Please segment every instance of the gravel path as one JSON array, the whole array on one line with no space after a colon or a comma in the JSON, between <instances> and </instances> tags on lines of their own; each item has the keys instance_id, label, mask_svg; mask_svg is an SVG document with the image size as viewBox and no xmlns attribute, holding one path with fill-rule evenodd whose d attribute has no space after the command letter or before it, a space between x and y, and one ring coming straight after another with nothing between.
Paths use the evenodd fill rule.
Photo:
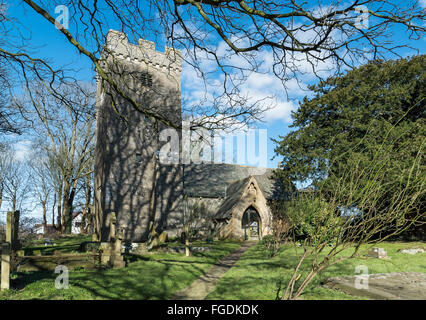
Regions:
<instances>
[{"instance_id":1,"label":"gravel path","mask_svg":"<svg viewBox=\"0 0 426 320\"><path fill-rule=\"evenodd\" d=\"M250 247L257 242L244 242L240 248L234 252L225 257L221 260L213 265L209 271L196 280L189 286L182 290L177 293L172 299L177 300L202 300L210 293L214 290L218 282L222 277L239 259L244 252Z\"/></svg>"}]
</instances>

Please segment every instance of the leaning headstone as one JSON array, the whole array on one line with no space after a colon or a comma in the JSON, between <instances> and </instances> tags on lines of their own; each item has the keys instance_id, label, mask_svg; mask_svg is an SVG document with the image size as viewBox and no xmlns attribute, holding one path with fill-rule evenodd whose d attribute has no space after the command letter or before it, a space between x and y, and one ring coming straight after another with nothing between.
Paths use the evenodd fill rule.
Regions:
<instances>
[{"instance_id":1,"label":"leaning headstone","mask_svg":"<svg viewBox=\"0 0 426 320\"><path fill-rule=\"evenodd\" d=\"M322 284L329 289L338 289L348 294L371 299L386 300L426 300L426 274L419 272L395 272L391 273L368 274L368 286L366 287L359 285L360 275L352 276L342 276L330 278L323 280Z\"/></svg>"},{"instance_id":2,"label":"leaning headstone","mask_svg":"<svg viewBox=\"0 0 426 320\"><path fill-rule=\"evenodd\" d=\"M382 259L389 258L387 255L386 251L382 248L371 248L373 249L368 252L368 256L371 257Z\"/></svg>"},{"instance_id":3,"label":"leaning headstone","mask_svg":"<svg viewBox=\"0 0 426 320\"><path fill-rule=\"evenodd\" d=\"M146 243L139 243L137 247L133 247L132 245L132 253L137 254L147 254L149 251L149 249Z\"/></svg>"},{"instance_id":4,"label":"leaning headstone","mask_svg":"<svg viewBox=\"0 0 426 320\"><path fill-rule=\"evenodd\" d=\"M10 244L6 242L2 244L1 261L1 275L0 282L1 282L0 286L1 290L6 290L10 288L10 281L11 259L11 255Z\"/></svg>"},{"instance_id":5,"label":"leaning headstone","mask_svg":"<svg viewBox=\"0 0 426 320\"><path fill-rule=\"evenodd\" d=\"M422 248L409 248L407 249L402 249L397 252L399 252L405 254L409 254L413 255L419 253L423 253L426 251Z\"/></svg>"},{"instance_id":6,"label":"leaning headstone","mask_svg":"<svg viewBox=\"0 0 426 320\"><path fill-rule=\"evenodd\" d=\"M168 235L166 231L164 231L159 235L158 239L159 237L159 242L162 243L166 243Z\"/></svg>"}]
</instances>

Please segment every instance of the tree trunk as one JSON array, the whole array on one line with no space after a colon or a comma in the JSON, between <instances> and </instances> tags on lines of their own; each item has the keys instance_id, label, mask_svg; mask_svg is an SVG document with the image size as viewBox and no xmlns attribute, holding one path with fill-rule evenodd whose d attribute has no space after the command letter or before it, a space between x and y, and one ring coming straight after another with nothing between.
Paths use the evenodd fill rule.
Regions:
<instances>
[{"instance_id":1,"label":"tree trunk","mask_svg":"<svg viewBox=\"0 0 426 320\"><path fill-rule=\"evenodd\" d=\"M15 212L16 210L16 199L17 201L16 196L16 192L15 190L12 200L12 212Z\"/></svg>"},{"instance_id":2,"label":"tree trunk","mask_svg":"<svg viewBox=\"0 0 426 320\"><path fill-rule=\"evenodd\" d=\"M62 231L62 207L61 203L62 197L62 190L58 192L58 199L57 216L57 231L58 229L61 233Z\"/></svg>"},{"instance_id":3,"label":"tree trunk","mask_svg":"<svg viewBox=\"0 0 426 320\"><path fill-rule=\"evenodd\" d=\"M63 224L62 228L63 232L67 234L71 234L72 230L72 223L73 207L73 203L75 195L75 186L71 187L66 185L64 189L63 198Z\"/></svg>"},{"instance_id":4,"label":"tree trunk","mask_svg":"<svg viewBox=\"0 0 426 320\"><path fill-rule=\"evenodd\" d=\"M3 193L4 187L3 183L0 183L0 210L2 205Z\"/></svg>"},{"instance_id":5,"label":"tree trunk","mask_svg":"<svg viewBox=\"0 0 426 320\"><path fill-rule=\"evenodd\" d=\"M62 204L62 216L61 229L61 233L66 233L67 225L67 219L69 215L69 211L73 210L69 206L69 200L70 190L71 186L66 182L65 181L62 196L62 200L61 198Z\"/></svg>"},{"instance_id":6,"label":"tree trunk","mask_svg":"<svg viewBox=\"0 0 426 320\"><path fill-rule=\"evenodd\" d=\"M189 234L189 228L187 227L185 227L185 254L187 257L191 256L190 248L189 247L190 243Z\"/></svg>"},{"instance_id":7,"label":"tree trunk","mask_svg":"<svg viewBox=\"0 0 426 320\"><path fill-rule=\"evenodd\" d=\"M56 192L54 192L54 198L52 208L52 224L54 227L55 223L55 216L56 200Z\"/></svg>"},{"instance_id":8,"label":"tree trunk","mask_svg":"<svg viewBox=\"0 0 426 320\"><path fill-rule=\"evenodd\" d=\"M43 219L43 228L45 234L47 230L47 214L46 201L42 201L42 205Z\"/></svg>"},{"instance_id":9,"label":"tree trunk","mask_svg":"<svg viewBox=\"0 0 426 320\"><path fill-rule=\"evenodd\" d=\"M91 192L90 181L88 181L88 183L85 194L85 204L82 213L82 218L80 228L80 233L84 234L85 233L87 229L86 224L90 223L88 218L90 210Z\"/></svg>"}]
</instances>

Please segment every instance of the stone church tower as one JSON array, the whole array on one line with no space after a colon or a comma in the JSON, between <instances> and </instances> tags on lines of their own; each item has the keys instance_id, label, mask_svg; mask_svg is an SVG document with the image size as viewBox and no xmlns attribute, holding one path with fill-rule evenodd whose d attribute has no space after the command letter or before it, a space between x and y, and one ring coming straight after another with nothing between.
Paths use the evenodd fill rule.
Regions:
<instances>
[{"instance_id":1,"label":"stone church tower","mask_svg":"<svg viewBox=\"0 0 426 320\"><path fill-rule=\"evenodd\" d=\"M171 235L175 235L181 229L182 201L182 168L179 164L160 165L157 153L165 142L159 142L159 132L168 126L162 122L154 119L152 115L168 119L178 126L181 122L181 93L180 76L182 59L179 52L167 47L164 53L156 51L154 43L140 39L138 45L129 43L125 33L110 30L103 49L101 62L108 71L108 76L112 76L119 87L113 89L103 77L98 76L97 85L97 123L95 161L95 209L98 228L104 242L108 231L108 217L110 212L115 212L117 219L117 226L123 229L125 240L143 241L147 239L150 221L153 221L158 232L165 230ZM144 107L146 113L135 111L137 105ZM122 93L129 99L124 99L117 91Z\"/></svg>"}]
</instances>

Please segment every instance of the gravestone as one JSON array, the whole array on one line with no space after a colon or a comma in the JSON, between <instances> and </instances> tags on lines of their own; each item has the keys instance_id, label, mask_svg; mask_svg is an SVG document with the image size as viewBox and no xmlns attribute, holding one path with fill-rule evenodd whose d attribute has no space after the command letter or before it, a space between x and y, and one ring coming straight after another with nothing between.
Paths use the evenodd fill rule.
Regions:
<instances>
[{"instance_id":1,"label":"gravestone","mask_svg":"<svg viewBox=\"0 0 426 320\"><path fill-rule=\"evenodd\" d=\"M368 280L367 286L359 286L359 276L342 276L325 279L322 284L329 289L338 289L348 294L361 297L365 297L370 299L387 300L426 300L426 274L419 272L394 272L390 273L383 273L366 275Z\"/></svg>"},{"instance_id":2,"label":"gravestone","mask_svg":"<svg viewBox=\"0 0 426 320\"><path fill-rule=\"evenodd\" d=\"M117 220L116 216L114 212L111 212L109 218L109 235L108 239L110 242L115 240L116 230L116 226Z\"/></svg>"},{"instance_id":3,"label":"gravestone","mask_svg":"<svg viewBox=\"0 0 426 320\"><path fill-rule=\"evenodd\" d=\"M419 253L423 253L426 251L422 248L409 248L405 249L401 249L397 251L404 254L409 254L413 255Z\"/></svg>"},{"instance_id":4,"label":"gravestone","mask_svg":"<svg viewBox=\"0 0 426 320\"><path fill-rule=\"evenodd\" d=\"M122 229L121 228L117 228L115 238L115 240L112 245L113 252L112 252L109 263L111 267L116 268L120 268L125 267L125 264L124 259L121 253L122 245L122 241L124 237L124 233Z\"/></svg>"},{"instance_id":5,"label":"gravestone","mask_svg":"<svg viewBox=\"0 0 426 320\"><path fill-rule=\"evenodd\" d=\"M168 235L166 231L164 231L160 234L157 233L155 229L156 229L155 226L152 221L151 221L149 225L149 231L147 245L148 250L150 250L158 247L162 244L166 243Z\"/></svg>"},{"instance_id":6,"label":"gravestone","mask_svg":"<svg viewBox=\"0 0 426 320\"><path fill-rule=\"evenodd\" d=\"M382 248L371 248L373 249L368 252L368 256L371 257L382 259L386 259L391 257L388 257L386 251Z\"/></svg>"},{"instance_id":7,"label":"gravestone","mask_svg":"<svg viewBox=\"0 0 426 320\"><path fill-rule=\"evenodd\" d=\"M124 233L122 228L117 228L116 225L117 220L114 212L110 213L109 222L110 225L108 238L110 242L101 242L99 249L102 251L101 256L101 263L109 266L113 268L120 268L125 266L125 262L121 253L122 241L124 237Z\"/></svg>"},{"instance_id":8,"label":"gravestone","mask_svg":"<svg viewBox=\"0 0 426 320\"><path fill-rule=\"evenodd\" d=\"M2 249L1 256L1 277L0 282L1 282L0 286L1 290L5 290L9 289L10 285L10 281L11 259L11 255L10 244L6 242L2 244L1 249Z\"/></svg>"}]
</instances>

